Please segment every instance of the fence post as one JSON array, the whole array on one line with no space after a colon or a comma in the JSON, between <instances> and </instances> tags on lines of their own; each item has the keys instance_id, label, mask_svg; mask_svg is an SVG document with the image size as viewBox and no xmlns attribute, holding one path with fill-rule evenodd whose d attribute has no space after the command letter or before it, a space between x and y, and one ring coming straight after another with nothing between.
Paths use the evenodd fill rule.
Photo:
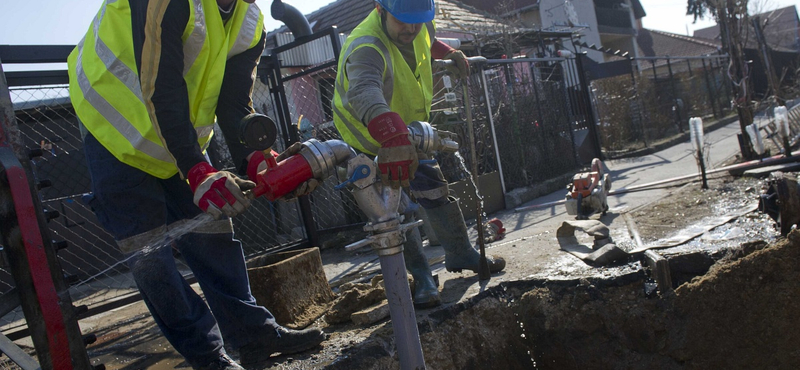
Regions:
<instances>
[{"instance_id":1,"label":"fence post","mask_svg":"<svg viewBox=\"0 0 800 370\"><path fill-rule=\"evenodd\" d=\"M675 84L674 77L671 66L671 58L668 57L666 58L667 62L668 70L670 81L669 81L672 94L673 109L675 110L675 117L679 132L683 132L682 124L681 111L680 113L681 108L677 101L679 99L677 96L677 92L675 88Z\"/></svg>"},{"instance_id":2,"label":"fence post","mask_svg":"<svg viewBox=\"0 0 800 370\"><path fill-rule=\"evenodd\" d=\"M577 54L575 58L579 81L583 94L583 98L585 103L586 111L585 113L587 118L590 137L595 148L595 158L604 160L597 130L597 121L594 115L593 104L590 93L585 69L583 63L583 58L587 58L586 54L584 51L583 53Z\"/></svg>"},{"instance_id":3,"label":"fence post","mask_svg":"<svg viewBox=\"0 0 800 370\"><path fill-rule=\"evenodd\" d=\"M635 113L638 119L639 124L639 128L644 145L647 149L648 143L645 131L644 122L642 115L643 104L639 95L637 82L636 78L636 74L634 70L634 63L636 66L636 72L639 72L638 63L637 59L630 59L631 64L630 73L632 83L633 93L631 98L635 100L637 109Z\"/></svg>"},{"instance_id":4,"label":"fence post","mask_svg":"<svg viewBox=\"0 0 800 370\"><path fill-rule=\"evenodd\" d=\"M490 96L489 93L489 89L486 77L484 72L486 66L482 66L479 72L481 77L481 82L483 86L489 122L496 158L501 185L501 187L504 197L506 194L506 187L504 178L504 174L497 141Z\"/></svg>"},{"instance_id":5,"label":"fence post","mask_svg":"<svg viewBox=\"0 0 800 370\"><path fill-rule=\"evenodd\" d=\"M715 119L719 118L716 106L717 100L715 96L712 91L712 87L709 79L708 72L706 68L705 59L700 58L703 66L704 74L707 90L709 97L709 102L711 106L713 114Z\"/></svg>"}]
</instances>

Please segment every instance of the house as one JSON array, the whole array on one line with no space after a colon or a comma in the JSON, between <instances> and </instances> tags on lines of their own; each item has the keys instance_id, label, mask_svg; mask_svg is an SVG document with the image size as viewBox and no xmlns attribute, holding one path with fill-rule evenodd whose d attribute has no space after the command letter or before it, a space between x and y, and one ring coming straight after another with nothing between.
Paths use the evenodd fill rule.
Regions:
<instances>
[{"instance_id":1,"label":"house","mask_svg":"<svg viewBox=\"0 0 800 370\"><path fill-rule=\"evenodd\" d=\"M504 0L464 0L464 3L485 11L493 13L512 24L525 28L539 28L543 31L555 31L576 30L580 32L580 38L571 40L579 44L594 45L598 48L616 50L634 56L640 56L635 41L638 30L642 29L641 20L646 14L639 0L522 0L518 1ZM599 63L615 59L614 57L592 48L582 48L590 58Z\"/></svg>"},{"instance_id":2,"label":"house","mask_svg":"<svg viewBox=\"0 0 800 370\"><path fill-rule=\"evenodd\" d=\"M793 5L771 11L757 14L762 20L764 36L767 44L774 50L786 52L800 52L800 19L797 12L796 6ZM712 40L717 43L721 43L721 38L718 24L707 28L695 30L693 36L701 39ZM749 25L747 34L751 36L747 38L746 48L757 49L753 35L754 31L752 25Z\"/></svg>"}]
</instances>

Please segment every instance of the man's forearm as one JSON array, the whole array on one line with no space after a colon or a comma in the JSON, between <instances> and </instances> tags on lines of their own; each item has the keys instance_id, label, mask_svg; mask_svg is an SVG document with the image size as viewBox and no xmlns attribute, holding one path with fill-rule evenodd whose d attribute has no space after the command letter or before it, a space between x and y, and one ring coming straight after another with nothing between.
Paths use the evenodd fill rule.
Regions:
<instances>
[{"instance_id":1,"label":"man's forearm","mask_svg":"<svg viewBox=\"0 0 800 370\"><path fill-rule=\"evenodd\" d=\"M264 49L266 34L262 33L261 40L256 46L230 58L226 64L226 69L216 110L217 120L221 129L235 165L241 174L246 166L246 158L253 150L244 146L239 142L237 125L244 116L253 112L252 99L252 89L254 85L258 61Z\"/></svg>"},{"instance_id":2,"label":"man's forearm","mask_svg":"<svg viewBox=\"0 0 800 370\"><path fill-rule=\"evenodd\" d=\"M374 49L367 47L362 47L350 55L345 66L349 84L349 88L346 95L347 102L361 122L366 125L376 116L391 111L385 97L383 78L384 62L380 54Z\"/></svg>"}]
</instances>

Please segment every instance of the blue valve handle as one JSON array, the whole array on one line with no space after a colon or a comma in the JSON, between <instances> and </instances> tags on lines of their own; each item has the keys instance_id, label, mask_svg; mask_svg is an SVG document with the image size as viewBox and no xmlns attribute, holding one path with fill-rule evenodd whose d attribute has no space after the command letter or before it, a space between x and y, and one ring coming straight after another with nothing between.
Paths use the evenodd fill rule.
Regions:
<instances>
[{"instance_id":1,"label":"blue valve handle","mask_svg":"<svg viewBox=\"0 0 800 370\"><path fill-rule=\"evenodd\" d=\"M371 172L370 167L366 165L361 165L356 167L353 173L350 178L334 187L336 190L340 190L353 183L359 180L370 176ZM428 160L420 160L419 163L424 164L433 164L438 163L433 159Z\"/></svg>"},{"instance_id":2,"label":"blue valve handle","mask_svg":"<svg viewBox=\"0 0 800 370\"><path fill-rule=\"evenodd\" d=\"M356 167L353 173L349 179L339 184L334 187L336 190L340 190L353 183L359 180L370 176L371 172L369 165L361 165Z\"/></svg>"}]
</instances>

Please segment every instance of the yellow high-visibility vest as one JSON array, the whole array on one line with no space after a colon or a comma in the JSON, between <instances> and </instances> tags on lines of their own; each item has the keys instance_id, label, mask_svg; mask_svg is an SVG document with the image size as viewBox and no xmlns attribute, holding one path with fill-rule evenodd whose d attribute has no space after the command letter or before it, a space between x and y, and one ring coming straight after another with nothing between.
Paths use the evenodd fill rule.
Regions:
<instances>
[{"instance_id":1,"label":"yellow high-visibility vest","mask_svg":"<svg viewBox=\"0 0 800 370\"><path fill-rule=\"evenodd\" d=\"M132 35L131 12L128 0L107 0L98 12L87 33L68 58L70 83L69 92L74 109L81 122L92 135L120 161L159 178L168 178L179 172L175 160L167 149L150 99L154 89L156 72L146 74L148 81L141 81L136 65ZM191 11L190 18L182 35L184 59L183 77L187 84L190 119L196 130L200 147L205 150L212 136L215 113L227 59L258 45L263 32L263 16L258 6L238 0L233 15L226 22L222 21L216 0L188 0ZM163 16L170 0L150 0L148 21ZM146 44L142 54L142 68L157 69L159 50L148 50Z\"/></svg>"},{"instance_id":2,"label":"yellow high-visibility vest","mask_svg":"<svg viewBox=\"0 0 800 370\"><path fill-rule=\"evenodd\" d=\"M363 47L369 47L378 51L383 58L385 66L383 74L383 95L391 111L398 113L407 124L413 121L428 121L433 93L431 56L432 32L427 29L432 23L426 24L413 41L416 59L416 68L413 72L397 47L385 34L382 29L380 15L374 9L367 18L352 31L343 46L338 69L334 100L334 122L344 141L360 151L375 155L380 146L370 135L366 126L354 112L346 97L349 86L349 82L345 72L345 65L349 56L355 51Z\"/></svg>"}]
</instances>

